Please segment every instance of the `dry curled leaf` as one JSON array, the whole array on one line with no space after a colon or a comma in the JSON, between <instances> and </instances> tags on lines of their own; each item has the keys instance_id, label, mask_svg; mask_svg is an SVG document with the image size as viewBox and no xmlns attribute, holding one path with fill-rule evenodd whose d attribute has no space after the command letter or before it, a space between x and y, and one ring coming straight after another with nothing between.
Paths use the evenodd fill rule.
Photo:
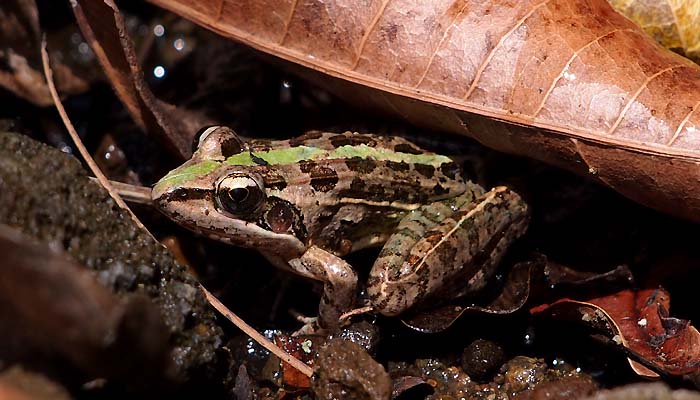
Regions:
<instances>
[{"instance_id":1,"label":"dry curled leaf","mask_svg":"<svg viewBox=\"0 0 700 400\"><path fill-rule=\"evenodd\" d=\"M469 136L494 149L536 158L590 176L641 203L687 219L700 221L700 66L659 46L635 24L617 12L604 0L535 0L519 1L433 0L426 1L374 0L363 2L340 0L260 1L256 0L150 0L219 33L300 66L301 73L311 75L349 101L393 113L414 124Z\"/></svg>"},{"instance_id":2,"label":"dry curled leaf","mask_svg":"<svg viewBox=\"0 0 700 400\"><path fill-rule=\"evenodd\" d=\"M39 26L39 16L35 0L4 0L0 6L0 36L2 43L0 50L0 86L33 103L40 106L47 106L53 104L51 97L42 72L40 50L41 34ZM51 54L58 86L63 93L74 94L86 91L89 87L90 80L94 80L94 74L89 74L84 70L77 70L65 63L71 59L66 53L57 56ZM53 40L53 36L49 36L49 42L57 45L59 41Z\"/></svg>"},{"instance_id":3,"label":"dry curled leaf","mask_svg":"<svg viewBox=\"0 0 700 400\"><path fill-rule=\"evenodd\" d=\"M515 265L508 275L502 287L494 298L484 304L477 304L465 306L460 306L452 304L437 308L411 314L400 319L405 325L417 331L425 333L434 333L442 331L448 328L465 313L500 314L510 314L520 309L526 302L530 294L530 285L537 274L541 274L546 259L542 258L533 262L523 262Z\"/></svg>"},{"instance_id":4,"label":"dry curled leaf","mask_svg":"<svg viewBox=\"0 0 700 400\"><path fill-rule=\"evenodd\" d=\"M637 23L658 42L665 47L685 55L696 62L700 62L700 2L694 0L609 0L613 7Z\"/></svg>"},{"instance_id":5,"label":"dry curled leaf","mask_svg":"<svg viewBox=\"0 0 700 400\"><path fill-rule=\"evenodd\" d=\"M71 2L76 19L83 34L96 55L116 93L139 127L160 138L162 143L174 154L185 160L191 155L191 137L200 127L210 121L201 116L179 109L156 98L144 80L133 44L128 34L124 17L112 0L102 0L94 1L79 0Z\"/></svg>"},{"instance_id":6,"label":"dry curled leaf","mask_svg":"<svg viewBox=\"0 0 700 400\"><path fill-rule=\"evenodd\" d=\"M611 295L581 301L569 299L561 299L549 305L544 305L533 308L530 312L537 314L545 312L556 317L582 321L605 332L614 342L620 344L629 350L639 362L630 360L630 365L637 374L648 377L658 377L657 373L643 365L651 366L657 371L673 375L697 376L700 371L700 333L688 321L669 317L670 297L664 289L647 289L637 291L624 290Z\"/></svg>"}]
</instances>

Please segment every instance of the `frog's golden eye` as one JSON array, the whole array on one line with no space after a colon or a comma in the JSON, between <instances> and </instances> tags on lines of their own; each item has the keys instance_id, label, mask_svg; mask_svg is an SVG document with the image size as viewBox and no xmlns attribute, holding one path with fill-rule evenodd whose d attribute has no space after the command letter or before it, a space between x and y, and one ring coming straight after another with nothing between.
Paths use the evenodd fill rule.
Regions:
<instances>
[{"instance_id":1,"label":"frog's golden eye","mask_svg":"<svg viewBox=\"0 0 700 400\"><path fill-rule=\"evenodd\" d=\"M199 130L195 135L193 139L192 148L193 153L197 151L212 158L217 158L222 155L225 158L241 153L245 149L245 144L237 134L230 128L223 126L208 126Z\"/></svg>"},{"instance_id":2,"label":"frog's golden eye","mask_svg":"<svg viewBox=\"0 0 700 400\"><path fill-rule=\"evenodd\" d=\"M235 216L239 216L253 213L259 209L265 199L265 193L261 181L250 175L239 173L234 173L220 180L216 189L216 197L219 207L224 211Z\"/></svg>"}]
</instances>

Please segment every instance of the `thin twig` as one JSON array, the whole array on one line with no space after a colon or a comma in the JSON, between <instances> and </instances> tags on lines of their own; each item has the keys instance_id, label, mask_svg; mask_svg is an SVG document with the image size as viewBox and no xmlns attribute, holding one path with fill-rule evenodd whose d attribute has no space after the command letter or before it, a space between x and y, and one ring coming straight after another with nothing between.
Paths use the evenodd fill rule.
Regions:
<instances>
[{"instance_id":1,"label":"thin twig","mask_svg":"<svg viewBox=\"0 0 700 400\"><path fill-rule=\"evenodd\" d=\"M108 180L110 184L117 193L123 198L125 202L130 203L152 205L151 190L149 187L134 185L112 180ZM98 181L97 178L90 177L91 180Z\"/></svg>"},{"instance_id":2,"label":"thin twig","mask_svg":"<svg viewBox=\"0 0 700 400\"><path fill-rule=\"evenodd\" d=\"M204 287L200 285L201 290L203 291L209 302L212 306L246 334L262 346L274 354L282 360L298 370L303 374L309 377L313 376L313 369L271 342L253 328L247 324L239 317L232 312Z\"/></svg>"},{"instance_id":3,"label":"thin twig","mask_svg":"<svg viewBox=\"0 0 700 400\"><path fill-rule=\"evenodd\" d=\"M143 230L153 237L149 232L128 207L119 195L114 189L94 161L86 149L78 135L65 110L61 102L53 80L53 73L50 66L48 53L46 49L47 45L45 35L43 35L41 46L42 63L49 90L55 105L68 132L83 158L101 185L106 189L119 207L127 211L135 223Z\"/></svg>"},{"instance_id":4,"label":"thin twig","mask_svg":"<svg viewBox=\"0 0 700 400\"><path fill-rule=\"evenodd\" d=\"M363 306L365 307L356 308L349 311L343 314L338 318L341 323L354 316L359 315L360 315L374 311L374 307L370 306Z\"/></svg>"}]
</instances>

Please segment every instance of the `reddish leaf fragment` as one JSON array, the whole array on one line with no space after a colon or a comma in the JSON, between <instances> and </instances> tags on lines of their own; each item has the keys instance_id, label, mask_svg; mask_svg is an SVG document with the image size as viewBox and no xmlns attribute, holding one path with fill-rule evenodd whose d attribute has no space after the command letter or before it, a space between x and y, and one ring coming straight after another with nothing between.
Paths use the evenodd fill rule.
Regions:
<instances>
[{"instance_id":1,"label":"reddish leaf fragment","mask_svg":"<svg viewBox=\"0 0 700 400\"><path fill-rule=\"evenodd\" d=\"M310 366L314 366L314 360L317 353L318 343L319 338L313 337L300 336L294 337L285 335L280 333L274 337L274 342L289 354ZM293 388L302 389L306 389L310 387L310 378L302 373L300 371L284 361L280 361L282 369L282 381L283 385Z\"/></svg>"},{"instance_id":2,"label":"reddish leaf fragment","mask_svg":"<svg viewBox=\"0 0 700 400\"><path fill-rule=\"evenodd\" d=\"M394 399L400 396L405 392L410 390L418 386L423 385L430 386L422 377L414 376L403 376L393 379L392 384L392 393L391 398Z\"/></svg>"},{"instance_id":3,"label":"reddish leaf fragment","mask_svg":"<svg viewBox=\"0 0 700 400\"><path fill-rule=\"evenodd\" d=\"M583 321L597 329L604 331L614 342L619 343L630 351L643 362L658 371L673 375L697 375L700 371L700 333L687 321L669 317L670 296L663 288L658 289L624 290L611 295L581 301L565 298L548 305L542 305L531 309L531 313L536 314L546 312L556 317ZM637 374L648 377L658 377L657 373L630 359L630 365Z\"/></svg>"}]
</instances>

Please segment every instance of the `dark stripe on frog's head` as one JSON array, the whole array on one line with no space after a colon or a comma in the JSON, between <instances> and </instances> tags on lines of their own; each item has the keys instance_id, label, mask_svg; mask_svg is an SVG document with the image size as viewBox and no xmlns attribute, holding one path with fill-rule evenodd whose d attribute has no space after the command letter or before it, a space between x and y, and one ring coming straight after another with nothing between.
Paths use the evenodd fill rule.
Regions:
<instances>
[{"instance_id":1,"label":"dark stripe on frog's head","mask_svg":"<svg viewBox=\"0 0 700 400\"><path fill-rule=\"evenodd\" d=\"M195 200L206 200L209 202L213 201L214 191L200 188L191 188L181 187L162 194L157 200L166 204L172 202L185 202Z\"/></svg>"}]
</instances>

